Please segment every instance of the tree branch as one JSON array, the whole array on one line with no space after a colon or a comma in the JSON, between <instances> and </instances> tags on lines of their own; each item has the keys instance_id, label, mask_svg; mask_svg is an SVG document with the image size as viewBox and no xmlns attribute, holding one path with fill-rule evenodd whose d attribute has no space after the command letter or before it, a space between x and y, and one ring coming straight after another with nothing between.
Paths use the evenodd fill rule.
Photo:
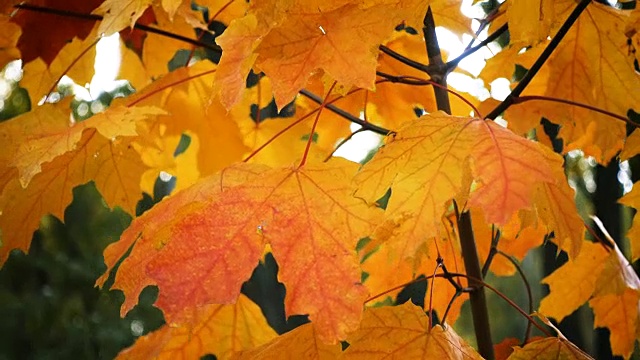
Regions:
<instances>
[{"instance_id":1,"label":"tree branch","mask_svg":"<svg viewBox=\"0 0 640 360\"><path fill-rule=\"evenodd\" d=\"M528 71L512 92L508 95L506 99L497 106L486 118L494 120L496 118L514 103L516 98L520 95L532 80L543 65L545 63L578 18L587 7L592 0L582 0L569 16L540 56Z\"/></svg>"},{"instance_id":2,"label":"tree branch","mask_svg":"<svg viewBox=\"0 0 640 360\"><path fill-rule=\"evenodd\" d=\"M429 7L423 21L423 31L425 39L425 43L430 65L443 69L442 73L431 74L431 79L441 86L433 86L438 109L451 115L451 110L446 81L446 67L443 62L435 30L435 25L431 8ZM470 286L475 289L469 293L475 334L480 355L486 359L495 359L491 335L487 304L484 289L479 282L470 281ZM465 268L469 277L482 280L482 276L471 221L470 212L467 211L460 215L454 200L454 205L458 219L458 229Z\"/></svg>"}]
</instances>

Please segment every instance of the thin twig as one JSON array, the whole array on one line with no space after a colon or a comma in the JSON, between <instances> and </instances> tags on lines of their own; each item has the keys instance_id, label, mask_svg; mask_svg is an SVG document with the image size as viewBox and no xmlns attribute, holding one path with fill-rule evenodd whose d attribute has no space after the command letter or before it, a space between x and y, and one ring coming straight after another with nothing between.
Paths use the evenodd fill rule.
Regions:
<instances>
[{"instance_id":1,"label":"thin twig","mask_svg":"<svg viewBox=\"0 0 640 360\"><path fill-rule=\"evenodd\" d=\"M482 274L483 278L487 276L488 271L493 260L493 259L498 251L498 245L500 237L500 231L494 231L495 227L496 226L492 225L492 237L491 244L488 256L483 265L482 270Z\"/></svg>"},{"instance_id":2,"label":"thin twig","mask_svg":"<svg viewBox=\"0 0 640 360\"><path fill-rule=\"evenodd\" d=\"M384 78L393 83L400 83L413 86L425 86L430 85L441 89L457 97L471 108L477 116L482 117L478 109L468 100L460 94L444 85L432 80L417 78L419 77L400 75L393 75L380 71L376 71L377 75Z\"/></svg>"},{"instance_id":3,"label":"thin twig","mask_svg":"<svg viewBox=\"0 0 640 360\"><path fill-rule=\"evenodd\" d=\"M330 104L325 106L326 108L350 121L359 125L365 130L371 131L378 134L386 136L391 134L392 131L376 125L365 121L357 117L334 105ZM307 89L303 89L298 92L302 95L319 104L322 104L322 99L308 90Z\"/></svg>"},{"instance_id":4,"label":"thin twig","mask_svg":"<svg viewBox=\"0 0 640 360\"><path fill-rule=\"evenodd\" d=\"M337 150L344 145L350 140L354 137L353 136L361 132L365 131L365 129L364 128L360 128L355 131L350 133L347 137L340 141L340 142L333 150L324 160L323 162L326 162L330 160L334 155Z\"/></svg>"},{"instance_id":5,"label":"thin twig","mask_svg":"<svg viewBox=\"0 0 640 360\"><path fill-rule=\"evenodd\" d=\"M378 294L367 299L365 303L369 302L396 290L404 288L405 286L429 280L433 277L447 278L448 277L465 278L482 286L490 290L506 302L523 316L526 318L544 334L548 337L555 337L549 331L537 323L533 317L526 312L504 294L492 286L481 280L462 273L450 273L446 274L438 274L417 278L409 282L402 284Z\"/></svg>"},{"instance_id":6,"label":"thin twig","mask_svg":"<svg viewBox=\"0 0 640 360\"><path fill-rule=\"evenodd\" d=\"M505 24L502 26L477 45L467 49L460 55L454 59L447 62L446 66L448 71L451 71L456 68L461 61L468 56L474 53L481 48L496 40L500 36L508 30L508 24Z\"/></svg>"},{"instance_id":7,"label":"thin twig","mask_svg":"<svg viewBox=\"0 0 640 360\"><path fill-rule=\"evenodd\" d=\"M506 99L499 104L486 118L494 120L508 108L513 105L514 101L524 90L533 79L543 65L548 59L575 22L581 14L587 7L590 4L591 0L582 0L576 7L566 20L540 56L528 71L512 92L508 95Z\"/></svg>"},{"instance_id":8,"label":"thin twig","mask_svg":"<svg viewBox=\"0 0 640 360\"><path fill-rule=\"evenodd\" d=\"M436 70L432 65L426 65L411 59L400 54L384 45L380 45L379 48L382 52L386 54L392 58L406 65L431 75L432 72Z\"/></svg>"},{"instance_id":9,"label":"thin twig","mask_svg":"<svg viewBox=\"0 0 640 360\"><path fill-rule=\"evenodd\" d=\"M450 300L445 311L443 317L442 315L441 323L445 323L449 312L454 302L463 292L461 291L456 291Z\"/></svg>"},{"instance_id":10,"label":"thin twig","mask_svg":"<svg viewBox=\"0 0 640 360\"><path fill-rule=\"evenodd\" d=\"M517 271L522 279L525 286L528 298L528 310L530 314L533 313L533 297L530 284L524 272L516 260L512 256L507 254L500 250L497 250L497 253L505 257L509 261L510 261ZM532 323L528 322L524 338L522 343L523 345L527 343L530 337L531 333L531 324Z\"/></svg>"}]
</instances>

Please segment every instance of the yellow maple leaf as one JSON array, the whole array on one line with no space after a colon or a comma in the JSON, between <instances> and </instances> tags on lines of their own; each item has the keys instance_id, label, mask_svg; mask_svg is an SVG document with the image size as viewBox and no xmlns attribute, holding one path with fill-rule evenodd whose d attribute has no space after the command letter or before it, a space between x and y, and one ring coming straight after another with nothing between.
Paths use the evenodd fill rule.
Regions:
<instances>
[{"instance_id":1,"label":"yellow maple leaf","mask_svg":"<svg viewBox=\"0 0 640 360\"><path fill-rule=\"evenodd\" d=\"M640 241L637 240L640 239L640 216L634 216L633 222L631 227L625 236L630 240L631 258L632 261L636 261L640 256ZM636 208L640 207L640 187L635 184L631 191L618 200L618 202L627 206ZM632 139L633 134L628 140Z\"/></svg>"},{"instance_id":2,"label":"yellow maple leaf","mask_svg":"<svg viewBox=\"0 0 640 360\"><path fill-rule=\"evenodd\" d=\"M397 231L398 237L405 244L406 252L402 257L411 257L428 237L444 237L441 221L447 203L461 192L469 193L469 189L462 189L464 173L470 166L477 188L469 194L469 204L483 209L487 222L501 225L506 223L517 210L533 207L533 188L539 184L565 180L555 178L551 169L559 164L556 160L557 156L538 144L520 137L494 123L472 118L454 117L439 113L425 116L408 124L402 129L364 166L355 179L359 190L355 193L373 203L391 187L392 193L386 211L387 217L391 219L401 217L405 219ZM521 160L524 156L530 159L526 163ZM522 173L530 174L523 178Z\"/></svg>"},{"instance_id":3,"label":"yellow maple leaf","mask_svg":"<svg viewBox=\"0 0 640 360\"><path fill-rule=\"evenodd\" d=\"M539 74L522 95L541 95L585 104L622 115L626 114L628 109L636 108L640 102L640 95L634 90L640 87L640 81L627 54L628 48L624 35L624 31L630 12L595 3L586 9L585 14L579 18L549 59L541 71L547 75ZM626 133L626 126L624 122L584 108L545 101L531 101L518 106L513 109L536 114L535 124L539 121L541 115L561 125L559 136L566 141L564 151L582 149L586 154L594 157L599 163L606 164L622 147ZM575 6L574 1L555 1L553 5L556 19L565 19ZM514 115L512 119L518 119L519 115Z\"/></svg>"},{"instance_id":4,"label":"yellow maple leaf","mask_svg":"<svg viewBox=\"0 0 640 360\"><path fill-rule=\"evenodd\" d=\"M332 345L323 343L318 337L313 324L307 323L296 328L276 338L270 342L254 349L241 352L234 355L231 359L238 360L265 360L278 358L279 359L290 359L329 360L338 358L341 353L339 344Z\"/></svg>"},{"instance_id":5,"label":"yellow maple leaf","mask_svg":"<svg viewBox=\"0 0 640 360\"><path fill-rule=\"evenodd\" d=\"M423 310L412 303L408 302L403 305L392 307L368 308L364 315L360 328L347 338L350 345L344 352L343 359L369 359L373 357L393 359L483 359L480 355L460 337L453 330L450 326L444 327L439 325L429 328L429 321Z\"/></svg>"},{"instance_id":6,"label":"yellow maple leaf","mask_svg":"<svg viewBox=\"0 0 640 360\"><path fill-rule=\"evenodd\" d=\"M611 333L610 338L613 353L628 358L633 351L637 335L637 331L640 312L640 281L627 260L617 247L613 244L613 249L607 249L602 244L585 242L582 252L542 281L550 285L550 294L541 301L540 312L553 317L559 321L571 313L588 300L594 312L594 327L608 327Z\"/></svg>"},{"instance_id":7,"label":"yellow maple leaf","mask_svg":"<svg viewBox=\"0 0 640 360\"><path fill-rule=\"evenodd\" d=\"M97 8L92 12L95 14L103 15L103 19L98 29L98 34L107 36L117 32L127 27L133 28L138 18L140 18L149 5L154 1L152 0L106 0Z\"/></svg>"},{"instance_id":8,"label":"yellow maple leaf","mask_svg":"<svg viewBox=\"0 0 640 360\"><path fill-rule=\"evenodd\" d=\"M591 360L592 358L566 339L562 338L549 337L533 341L522 347L515 347L513 352L506 360L529 360L533 359L540 360L550 360L554 359L573 360Z\"/></svg>"},{"instance_id":9,"label":"yellow maple leaf","mask_svg":"<svg viewBox=\"0 0 640 360\"><path fill-rule=\"evenodd\" d=\"M276 335L275 331L269 326L260 308L244 295L240 295L235 304L225 305L206 305L194 311L190 309L189 322L181 324L166 324L157 330L136 340L135 344L119 353L117 359L191 359L198 358L207 354L215 354L218 359L228 359L235 352L253 348L261 345L273 339Z\"/></svg>"}]
</instances>

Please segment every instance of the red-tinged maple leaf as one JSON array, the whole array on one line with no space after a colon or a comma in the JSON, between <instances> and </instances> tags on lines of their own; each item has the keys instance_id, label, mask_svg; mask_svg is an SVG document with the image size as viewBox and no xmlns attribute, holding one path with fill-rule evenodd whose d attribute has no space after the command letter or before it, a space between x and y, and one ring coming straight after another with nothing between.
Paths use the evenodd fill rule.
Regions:
<instances>
[{"instance_id":1,"label":"red-tinged maple leaf","mask_svg":"<svg viewBox=\"0 0 640 360\"><path fill-rule=\"evenodd\" d=\"M234 305L206 305L193 311L189 315L190 320L188 324L166 324L156 331L137 339L135 344L119 353L117 359L139 360L154 359L194 359L209 354L214 354L217 359L229 359L233 353L257 347L275 338L276 332L268 325L260 308L245 296L241 294Z\"/></svg>"},{"instance_id":2,"label":"red-tinged maple leaf","mask_svg":"<svg viewBox=\"0 0 640 360\"><path fill-rule=\"evenodd\" d=\"M48 65L57 57L60 50L70 41L75 38L83 40L88 37L94 25L92 21L70 17L66 18L62 21L59 16L20 8L12 17L12 21L20 26L23 31L18 43L18 47L22 54L21 58L24 63L40 58ZM38 6L63 11L67 10L79 13L89 13L100 4L102 0L35 0L29 1L29 5Z\"/></svg>"},{"instance_id":3,"label":"red-tinged maple leaf","mask_svg":"<svg viewBox=\"0 0 640 360\"><path fill-rule=\"evenodd\" d=\"M374 358L397 359L483 359L480 355L449 327L444 328L439 325L429 328L429 321L423 310L412 303L408 303L393 307L368 308L365 312L360 328L348 337L349 346L342 356L346 359L369 359Z\"/></svg>"},{"instance_id":4,"label":"red-tinged maple leaf","mask_svg":"<svg viewBox=\"0 0 640 360\"><path fill-rule=\"evenodd\" d=\"M560 321L588 300L594 312L594 326L608 327L611 333L610 338L613 354L629 358L633 350L636 339L640 312L640 280L616 245L612 250L607 250L600 244L585 242L582 252L542 281L550 285L550 294L541 301L540 312L553 317Z\"/></svg>"},{"instance_id":5,"label":"red-tinged maple leaf","mask_svg":"<svg viewBox=\"0 0 640 360\"><path fill-rule=\"evenodd\" d=\"M499 343L494 346L495 360L505 360L513 353L514 347L521 344L521 342L518 338L508 337Z\"/></svg>"},{"instance_id":6,"label":"red-tinged maple leaf","mask_svg":"<svg viewBox=\"0 0 640 360\"><path fill-rule=\"evenodd\" d=\"M281 359L290 359L329 360L339 358L341 351L340 344L324 344L318 337L317 332L312 323L307 323L296 328L274 339L270 342L254 349L240 352L236 354L231 358L234 360L256 360Z\"/></svg>"},{"instance_id":7,"label":"red-tinged maple leaf","mask_svg":"<svg viewBox=\"0 0 640 360\"><path fill-rule=\"evenodd\" d=\"M505 224L517 210L533 207L533 190L537 184L564 181L553 176L552 168L560 164L557 156L538 144L518 136L494 123L472 118L453 117L438 112L409 123L394 136L388 142L361 170L355 179L359 190L355 194L373 202L382 196L390 186L392 193L386 211L387 216L391 221L402 220L395 234L401 238L406 250L401 256L410 258L428 237L445 237L440 219L444 214L445 204L460 193L469 191L462 188L464 174L470 170L478 188L469 194L469 205L482 208L488 223Z\"/></svg>"},{"instance_id":8,"label":"red-tinged maple leaf","mask_svg":"<svg viewBox=\"0 0 640 360\"><path fill-rule=\"evenodd\" d=\"M359 323L366 291L360 283L360 272L355 251L356 241L370 230L376 210L353 198L347 180L358 166L345 160L337 160L329 165L271 169L200 203L193 203L176 211L170 222L149 224L150 228L158 231L155 237L144 243L144 249L134 246L131 254L122 264L114 286L120 289L135 284L135 293L128 292L127 297L136 296L143 286L156 283L161 290L157 304L169 319L186 308L211 303L232 303L239 294L241 285L250 275L262 254L264 245L269 243L281 269L280 278L287 288L285 303L287 314L309 314L323 341L334 341L342 338ZM125 244L133 242L138 235L130 233L134 240L129 236ZM132 302L130 298L123 309L131 308ZM126 270L127 261L135 265ZM120 252L128 246L118 246ZM156 218L150 216L149 221L155 222ZM166 206L171 206L168 198Z\"/></svg>"},{"instance_id":9,"label":"red-tinged maple leaf","mask_svg":"<svg viewBox=\"0 0 640 360\"><path fill-rule=\"evenodd\" d=\"M592 360L592 358L572 343L563 338L550 337L530 342L523 347L515 347L513 352L508 358L508 360L553 360L557 359L576 360Z\"/></svg>"},{"instance_id":10,"label":"red-tinged maple leaf","mask_svg":"<svg viewBox=\"0 0 640 360\"><path fill-rule=\"evenodd\" d=\"M111 244L104 250L104 257L107 270L97 281L97 285L103 285L107 279L110 272L131 247L135 244L130 255L121 263L112 288L123 290L125 296L125 300L120 311L123 316L137 303L138 296L145 286L156 284L146 276L146 265L152 260L155 253L161 250L163 246L172 241L171 226L190 204L202 204L208 199L213 198L221 192L255 177L269 169L264 166L239 164L228 168L221 172L203 179L190 187L179 192L164 200L136 219L132 223L123 233L119 241Z\"/></svg>"}]
</instances>

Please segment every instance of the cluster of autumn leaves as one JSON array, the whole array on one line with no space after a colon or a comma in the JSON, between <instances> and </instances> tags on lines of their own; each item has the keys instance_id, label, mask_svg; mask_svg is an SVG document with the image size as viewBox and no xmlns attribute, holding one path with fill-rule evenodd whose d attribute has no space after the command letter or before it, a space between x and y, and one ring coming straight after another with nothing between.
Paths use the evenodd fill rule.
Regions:
<instances>
[{"instance_id":1,"label":"cluster of autumn leaves","mask_svg":"<svg viewBox=\"0 0 640 360\"><path fill-rule=\"evenodd\" d=\"M283 353L321 357L388 355L433 358L454 357L481 358L448 327L436 326L416 306L374 307L379 295L422 274L433 274L438 257L457 272L464 272L451 200L472 214L479 256L484 260L492 243L491 225L501 228L500 250L520 260L549 233L571 260L544 281L551 289L538 311L559 321L588 301L595 313L595 326L610 328L613 353L629 358L637 338L640 282L620 250L584 241L584 228L563 173L563 157L553 152L542 134L536 143L524 136L534 130L541 134L541 115L559 124L566 151L580 149L600 162L624 160L640 152L638 131L626 137L626 124L601 112L543 101L523 102L505 111L506 128L480 117L496 106L495 100L463 102L452 98L453 117L437 111L431 88L396 84L376 77L376 71L426 80L429 76L377 50L381 44L415 61L427 63L422 36L393 30L400 23L420 30L423 15L430 5L437 23L459 33L470 32L470 19L460 14L458 0L289 1L257 2L202 0L212 19L230 25L217 41L223 52L218 65L201 58L193 45L152 32L125 29L138 22L192 39L206 27L200 12L191 9L190 1L110 0L81 3L50 0L33 4L103 16L103 21L54 26L44 34L35 24L52 24L51 16L24 9L0 19L0 67L15 59L23 59L22 87L29 91L32 111L0 124L0 230L0 261L5 261L13 248L26 251L43 215L62 216L76 186L93 180L109 206L120 206L133 215L142 190L149 193L162 170L178 178L176 192L141 216L103 253L108 269L97 283L103 285L110 271L130 251L117 270L113 288L124 291L123 315L137 303L140 292L148 285L159 286L158 307L162 309L168 324L121 353L123 358L176 357L191 358L214 352L218 358L264 358ZM640 46L640 12L619 9L591 3L524 92L589 105L618 115L640 109L640 77L634 72L635 46ZM511 44L489 60L480 76L487 84L499 77L511 78L516 64L529 68L576 5L574 1L506 1L492 17L489 32L508 22ZM65 73L80 85L92 80L97 35L121 32L121 66L118 77L129 80L137 93L117 100L106 110L80 123L71 118L70 99L51 102L48 96ZM268 325L258 306L239 292L266 251L272 252L279 265L279 279L287 288L286 315L309 314L310 323L278 337ZM395 132L365 166L329 156L338 142L350 134L348 120L298 94L304 88L357 117ZM561 337L539 340L516 350L510 358L529 358L529 352L560 351L579 357L585 355ZM442 315L456 291L444 278L435 278L430 303ZM279 109L295 100L295 112L286 117L260 118L260 111L274 99ZM189 65L169 72L167 65L179 50L189 52ZM513 263L497 257L490 270L499 275L514 274ZM640 257L637 224L630 230L632 261ZM446 320L450 325L457 319L464 296L454 301ZM189 147L176 157L175 150L183 133L192 138ZM635 189L620 202L637 208L639 192ZM246 80L251 69L266 74L248 86ZM391 189L385 210L377 201ZM343 352L337 340L345 340L351 345ZM430 113L416 119L414 108ZM2 13L13 12L9 3Z\"/></svg>"}]
</instances>

